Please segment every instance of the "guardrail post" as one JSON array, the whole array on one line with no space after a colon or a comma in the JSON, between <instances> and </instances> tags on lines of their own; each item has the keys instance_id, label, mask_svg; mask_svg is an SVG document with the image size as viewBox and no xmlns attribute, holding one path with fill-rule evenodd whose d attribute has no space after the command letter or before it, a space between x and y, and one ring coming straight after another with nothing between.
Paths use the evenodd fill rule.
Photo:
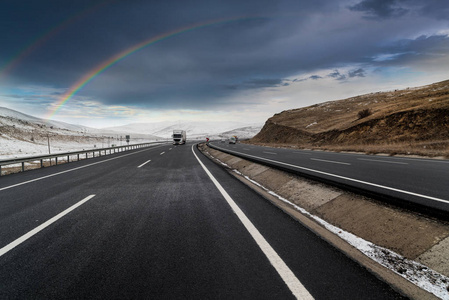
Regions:
<instances>
[{"instance_id":1,"label":"guardrail post","mask_svg":"<svg viewBox=\"0 0 449 300\"><path fill-rule=\"evenodd\" d=\"M80 155L78 153L77 155L77 161L81 160L80 159Z\"/></svg>"},{"instance_id":2,"label":"guardrail post","mask_svg":"<svg viewBox=\"0 0 449 300\"><path fill-rule=\"evenodd\" d=\"M22 172L26 171L25 170L24 162L22 162Z\"/></svg>"},{"instance_id":3,"label":"guardrail post","mask_svg":"<svg viewBox=\"0 0 449 300\"><path fill-rule=\"evenodd\" d=\"M70 155L68 155L67 158L67 163L71 162L70 161Z\"/></svg>"},{"instance_id":4,"label":"guardrail post","mask_svg":"<svg viewBox=\"0 0 449 300\"><path fill-rule=\"evenodd\" d=\"M0 176L2 176L1 165L0 166Z\"/></svg>"},{"instance_id":5,"label":"guardrail post","mask_svg":"<svg viewBox=\"0 0 449 300\"><path fill-rule=\"evenodd\" d=\"M40 159L40 166L42 169L43 165L43 159Z\"/></svg>"},{"instance_id":6,"label":"guardrail post","mask_svg":"<svg viewBox=\"0 0 449 300\"><path fill-rule=\"evenodd\" d=\"M57 166L58 164L58 157L55 157L55 162Z\"/></svg>"}]
</instances>

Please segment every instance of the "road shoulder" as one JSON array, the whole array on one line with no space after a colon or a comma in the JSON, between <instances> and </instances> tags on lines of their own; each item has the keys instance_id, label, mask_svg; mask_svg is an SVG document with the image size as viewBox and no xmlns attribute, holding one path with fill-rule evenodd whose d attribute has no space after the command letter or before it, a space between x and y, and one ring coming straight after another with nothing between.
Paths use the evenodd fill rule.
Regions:
<instances>
[{"instance_id":1,"label":"road shoulder","mask_svg":"<svg viewBox=\"0 0 449 300\"><path fill-rule=\"evenodd\" d=\"M421 261L419 257L432 250L432 256L440 259L426 260L426 267L439 271L444 274L445 267L441 262L441 257L447 257L447 247L436 251L435 248L449 236L449 225L445 223L414 214L397 208L386 206L376 201L302 178L241 159L204 146L199 148L214 161L226 167L233 175L290 215L353 259L390 284L397 290L411 298L420 299L424 298L429 299L435 297L402 277L409 271L400 260L394 263L398 267L393 271L382 266L368 257L335 234L330 232L313 218L299 211L295 206L303 207L307 212L363 239L390 250L409 260ZM288 199L288 204L280 198Z\"/></svg>"}]
</instances>

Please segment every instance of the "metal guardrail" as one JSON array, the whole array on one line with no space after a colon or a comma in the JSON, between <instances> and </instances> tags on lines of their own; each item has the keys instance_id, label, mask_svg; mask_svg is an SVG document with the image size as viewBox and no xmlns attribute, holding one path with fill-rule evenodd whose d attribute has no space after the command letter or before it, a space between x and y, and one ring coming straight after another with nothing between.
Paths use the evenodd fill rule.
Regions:
<instances>
[{"instance_id":1,"label":"metal guardrail","mask_svg":"<svg viewBox=\"0 0 449 300\"><path fill-rule=\"evenodd\" d=\"M40 161L40 169L44 166L45 159L49 161L51 166L54 158L55 165L58 165L58 158L67 157L66 163L70 163L70 157L77 156L76 162L80 160L80 155L85 155L85 159L88 159L91 152L92 158L106 155L115 153L127 151L150 146L151 145L164 142L156 141L157 142L152 142L129 145L119 146L104 148L97 148L79 151L73 152L58 153L46 155L37 156L33 156L4 160L0 160L0 176L2 176L2 167L8 165L21 164L21 170L23 173L26 169L25 163L32 162ZM95 156L97 152L99 155Z\"/></svg>"},{"instance_id":2,"label":"metal guardrail","mask_svg":"<svg viewBox=\"0 0 449 300\"><path fill-rule=\"evenodd\" d=\"M377 189L359 186L355 184L348 183L341 180L328 178L324 175L314 175L310 172L298 170L298 169L276 163L266 159L253 156L218 147L212 144L207 143L208 147L261 164L311 179L335 186L360 194L372 197L383 202L389 203L403 208L432 216L444 220L449 221L449 205L440 203L435 201L422 201L419 196L415 196L393 192L386 190Z\"/></svg>"}]
</instances>

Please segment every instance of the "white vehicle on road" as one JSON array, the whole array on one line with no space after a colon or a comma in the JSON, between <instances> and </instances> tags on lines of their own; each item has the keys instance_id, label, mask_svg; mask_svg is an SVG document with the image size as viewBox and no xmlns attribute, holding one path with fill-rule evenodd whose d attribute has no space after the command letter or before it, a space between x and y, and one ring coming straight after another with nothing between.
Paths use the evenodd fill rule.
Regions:
<instances>
[{"instance_id":1,"label":"white vehicle on road","mask_svg":"<svg viewBox=\"0 0 449 300\"><path fill-rule=\"evenodd\" d=\"M173 133L172 138L173 136L173 145L178 145L187 143L186 142L186 131L180 130L174 130Z\"/></svg>"}]
</instances>

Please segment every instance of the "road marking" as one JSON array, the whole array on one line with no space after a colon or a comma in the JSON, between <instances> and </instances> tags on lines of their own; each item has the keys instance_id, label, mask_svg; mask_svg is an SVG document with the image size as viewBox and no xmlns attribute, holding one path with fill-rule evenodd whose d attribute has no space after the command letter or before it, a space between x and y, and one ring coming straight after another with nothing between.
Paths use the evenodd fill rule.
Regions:
<instances>
[{"instance_id":1,"label":"road marking","mask_svg":"<svg viewBox=\"0 0 449 300\"><path fill-rule=\"evenodd\" d=\"M398 162L391 161L379 160L371 159L357 158L357 160L368 161L384 163L397 164L407 165L410 163Z\"/></svg>"},{"instance_id":2,"label":"road marking","mask_svg":"<svg viewBox=\"0 0 449 300\"><path fill-rule=\"evenodd\" d=\"M80 206L94 197L96 196L94 195L90 195L62 212L50 219L24 235L15 240L9 244L0 249L0 257L2 256L14 248L33 236L47 227Z\"/></svg>"},{"instance_id":3,"label":"road marking","mask_svg":"<svg viewBox=\"0 0 449 300\"><path fill-rule=\"evenodd\" d=\"M311 153L303 152L293 151L295 152L291 152L297 154L311 155Z\"/></svg>"},{"instance_id":4,"label":"road marking","mask_svg":"<svg viewBox=\"0 0 449 300\"><path fill-rule=\"evenodd\" d=\"M162 153L159 154L162 155L166 152L162 152Z\"/></svg>"},{"instance_id":5,"label":"road marking","mask_svg":"<svg viewBox=\"0 0 449 300\"><path fill-rule=\"evenodd\" d=\"M141 168L141 167L150 162L152 161L150 160L149 160L145 162L137 167L137 168Z\"/></svg>"},{"instance_id":6,"label":"road marking","mask_svg":"<svg viewBox=\"0 0 449 300\"><path fill-rule=\"evenodd\" d=\"M173 149L171 148L169 148L169 151Z\"/></svg>"},{"instance_id":7,"label":"road marking","mask_svg":"<svg viewBox=\"0 0 449 300\"><path fill-rule=\"evenodd\" d=\"M270 154L277 155L277 153L271 152L263 151L263 153Z\"/></svg>"},{"instance_id":8,"label":"road marking","mask_svg":"<svg viewBox=\"0 0 449 300\"><path fill-rule=\"evenodd\" d=\"M0 187L0 191L8 189L22 185L30 183L44 179L59 175L70 172L80 169L110 161L131 155L137 154L144 151L152 150L152 149L164 146L165 145L159 145L161 146L152 147L151 149L147 149L127 154L112 158L107 159L97 162L83 166L77 167L69 170L63 171L49 175L37 178L27 181L9 186L1 188Z\"/></svg>"},{"instance_id":9,"label":"road marking","mask_svg":"<svg viewBox=\"0 0 449 300\"><path fill-rule=\"evenodd\" d=\"M275 251L243 212L215 178L194 152L194 144L192 147L192 152L206 173L215 185L240 220L273 266L297 299L314 299L311 295L281 258Z\"/></svg>"},{"instance_id":10,"label":"road marking","mask_svg":"<svg viewBox=\"0 0 449 300\"><path fill-rule=\"evenodd\" d=\"M311 160L325 162L337 164L348 165L352 165L349 163L340 162L327 160L313 158L310 158Z\"/></svg>"},{"instance_id":11,"label":"road marking","mask_svg":"<svg viewBox=\"0 0 449 300\"><path fill-rule=\"evenodd\" d=\"M252 155L235 151L227 150L227 151L237 153L243 156L247 156L279 164L307 171L324 175L341 179L355 182L359 183L392 191L406 194L419 197L425 198L427 199L445 203L449 203L449 200L447 200L435 197L425 195L417 193L407 191L391 187L381 185L352 178L347 177L334 174L321 171L303 167L290 164L286 163L265 158L259 157ZM222 148L215 146L220 149Z\"/></svg>"}]
</instances>

